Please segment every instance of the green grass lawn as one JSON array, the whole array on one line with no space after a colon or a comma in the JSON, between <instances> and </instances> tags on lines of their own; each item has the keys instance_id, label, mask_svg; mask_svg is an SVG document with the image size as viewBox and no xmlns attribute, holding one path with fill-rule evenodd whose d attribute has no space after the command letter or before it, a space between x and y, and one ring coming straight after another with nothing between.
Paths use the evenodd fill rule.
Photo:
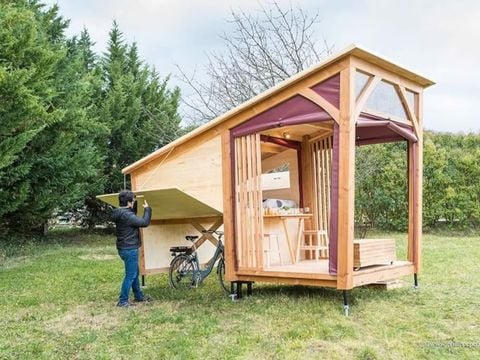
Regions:
<instances>
[{"instance_id":1,"label":"green grass lawn","mask_svg":"<svg viewBox=\"0 0 480 360\"><path fill-rule=\"evenodd\" d=\"M47 242L22 248L0 248L0 358L5 359L128 359L353 359L480 359L480 237L448 237L429 235L424 236L424 269L419 277L421 289L413 290L410 276L407 287L390 291L367 288L353 289L351 314L348 318L343 315L341 293L332 289L254 284L254 296L234 303L222 293L214 275L201 288L185 291L171 290L165 275L148 276L145 292L157 300L152 304L140 305L133 309L122 309L115 307L123 271L121 261L116 254L113 236L85 235L75 232L61 232L51 236ZM401 240L404 235L389 234ZM405 252L400 240L400 254Z\"/></svg>"}]
</instances>

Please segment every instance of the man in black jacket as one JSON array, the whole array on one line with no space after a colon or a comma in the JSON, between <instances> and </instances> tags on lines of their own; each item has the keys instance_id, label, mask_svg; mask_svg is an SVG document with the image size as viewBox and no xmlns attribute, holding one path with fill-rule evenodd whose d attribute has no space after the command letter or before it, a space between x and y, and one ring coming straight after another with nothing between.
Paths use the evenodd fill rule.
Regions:
<instances>
[{"instance_id":1,"label":"man in black jacket","mask_svg":"<svg viewBox=\"0 0 480 360\"><path fill-rule=\"evenodd\" d=\"M143 294L140 288L139 278L138 257L138 249L141 245L139 233L139 227L148 227L151 217L151 209L145 199L143 206L144 210L143 218L136 216L136 199L134 193L130 191L122 191L119 195L119 208L113 210L112 218L116 225L117 242L116 243L119 255L123 261L125 266L125 276L121 288L119 299L117 306L122 307L129 307L128 297L129 297L130 288L133 290L135 302L141 302L151 300Z\"/></svg>"}]
</instances>

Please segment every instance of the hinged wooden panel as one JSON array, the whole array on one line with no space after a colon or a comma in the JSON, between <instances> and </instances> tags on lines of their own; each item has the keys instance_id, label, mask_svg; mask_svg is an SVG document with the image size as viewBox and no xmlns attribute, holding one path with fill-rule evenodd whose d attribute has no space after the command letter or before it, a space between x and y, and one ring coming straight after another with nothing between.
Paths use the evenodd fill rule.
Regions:
<instances>
[{"instance_id":1,"label":"hinged wooden panel","mask_svg":"<svg viewBox=\"0 0 480 360\"><path fill-rule=\"evenodd\" d=\"M330 218L331 196L331 168L332 158L333 136L329 135L310 144L311 149L313 172L313 194L315 194L313 203L314 205L313 211L314 217L314 230L326 230L328 235L327 240L330 234ZM328 250L321 250L321 257L328 257Z\"/></svg>"},{"instance_id":2,"label":"hinged wooden panel","mask_svg":"<svg viewBox=\"0 0 480 360\"><path fill-rule=\"evenodd\" d=\"M236 233L236 248L238 269L258 269L263 267L263 251L262 247L263 231L263 215L261 181L261 163L260 134L254 134L235 138L235 179Z\"/></svg>"}]
</instances>

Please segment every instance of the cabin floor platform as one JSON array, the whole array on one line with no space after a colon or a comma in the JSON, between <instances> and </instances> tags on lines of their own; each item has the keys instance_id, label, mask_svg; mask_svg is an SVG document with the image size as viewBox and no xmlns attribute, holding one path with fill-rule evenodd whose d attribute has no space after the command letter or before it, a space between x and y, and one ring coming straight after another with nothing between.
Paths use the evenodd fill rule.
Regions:
<instances>
[{"instance_id":1,"label":"cabin floor platform","mask_svg":"<svg viewBox=\"0 0 480 360\"><path fill-rule=\"evenodd\" d=\"M337 276L329 273L328 262L327 258L320 260L303 260L295 264L275 265L259 270L251 270L243 269L238 271L237 275L241 280L250 281L259 281L320 286L336 287ZM413 274L414 270L413 264L408 261L394 261L393 264L371 266L354 271L352 268L353 280L353 287L356 287L381 281L396 279L408 275Z\"/></svg>"},{"instance_id":2,"label":"cabin floor platform","mask_svg":"<svg viewBox=\"0 0 480 360\"><path fill-rule=\"evenodd\" d=\"M370 284L382 281L397 279L403 276L410 275L414 273L414 267L412 262L406 261L395 261L391 264L387 265L378 265L366 267L353 272L353 283L354 287Z\"/></svg>"},{"instance_id":3,"label":"cabin floor platform","mask_svg":"<svg viewBox=\"0 0 480 360\"><path fill-rule=\"evenodd\" d=\"M300 273L304 273L329 274L329 259L321 259L319 260L302 260L296 263L292 264L284 264L282 265L276 264L264 269L266 271L285 272Z\"/></svg>"}]
</instances>

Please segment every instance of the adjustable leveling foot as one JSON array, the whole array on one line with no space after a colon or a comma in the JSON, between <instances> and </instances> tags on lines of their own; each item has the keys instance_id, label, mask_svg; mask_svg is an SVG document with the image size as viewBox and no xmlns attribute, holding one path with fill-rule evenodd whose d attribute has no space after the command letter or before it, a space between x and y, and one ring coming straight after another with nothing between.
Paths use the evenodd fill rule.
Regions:
<instances>
[{"instance_id":1,"label":"adjustable leveling foot","mask_svg":"<svg viewBox=\"0 0 480 360\"><path fill-rule=\"evenodd\" d=\"M349 301L348 303L349 298L348 295L349 295L347 290L343 290L343 306L344 314L345 316L349 316Z\"/></svg>"},{"instance_id":2,"label":"adjustable leveling foot","mask_svg":"<svg viewBox=\"0 0 480 360\"><path fill-rule=\"evenodd\" d=\"M230 292L229 296L233 302L234 301L235 301L237 297L237 295L235 289L235 282L230 282Z\"/></svg>"},{"instance_id":3,"label":"adjustable leveling foot","mask_svg":"<svg viewBox=\"0 0 480 360\"><path fill-rule=\"evenodd\" d=\"M243 284L247 284L247 296L252 296L253 292L253 282L233 281L235 282L231 282L231 291L229 296L231 297L232 301L235 301L236 299L240 299L244 296L242 290Z\"/></svg>"},{"instance_id":4,"label":"adjustable leveling foot","mask_svg":"<svg viewBox=\"0 0 480 360\"><path fill-rule=\"evenodd\" d=\"M419 288L418 279L417 273L414 273L414 289L418 289Z\"/></svg>"}]
</instances>

